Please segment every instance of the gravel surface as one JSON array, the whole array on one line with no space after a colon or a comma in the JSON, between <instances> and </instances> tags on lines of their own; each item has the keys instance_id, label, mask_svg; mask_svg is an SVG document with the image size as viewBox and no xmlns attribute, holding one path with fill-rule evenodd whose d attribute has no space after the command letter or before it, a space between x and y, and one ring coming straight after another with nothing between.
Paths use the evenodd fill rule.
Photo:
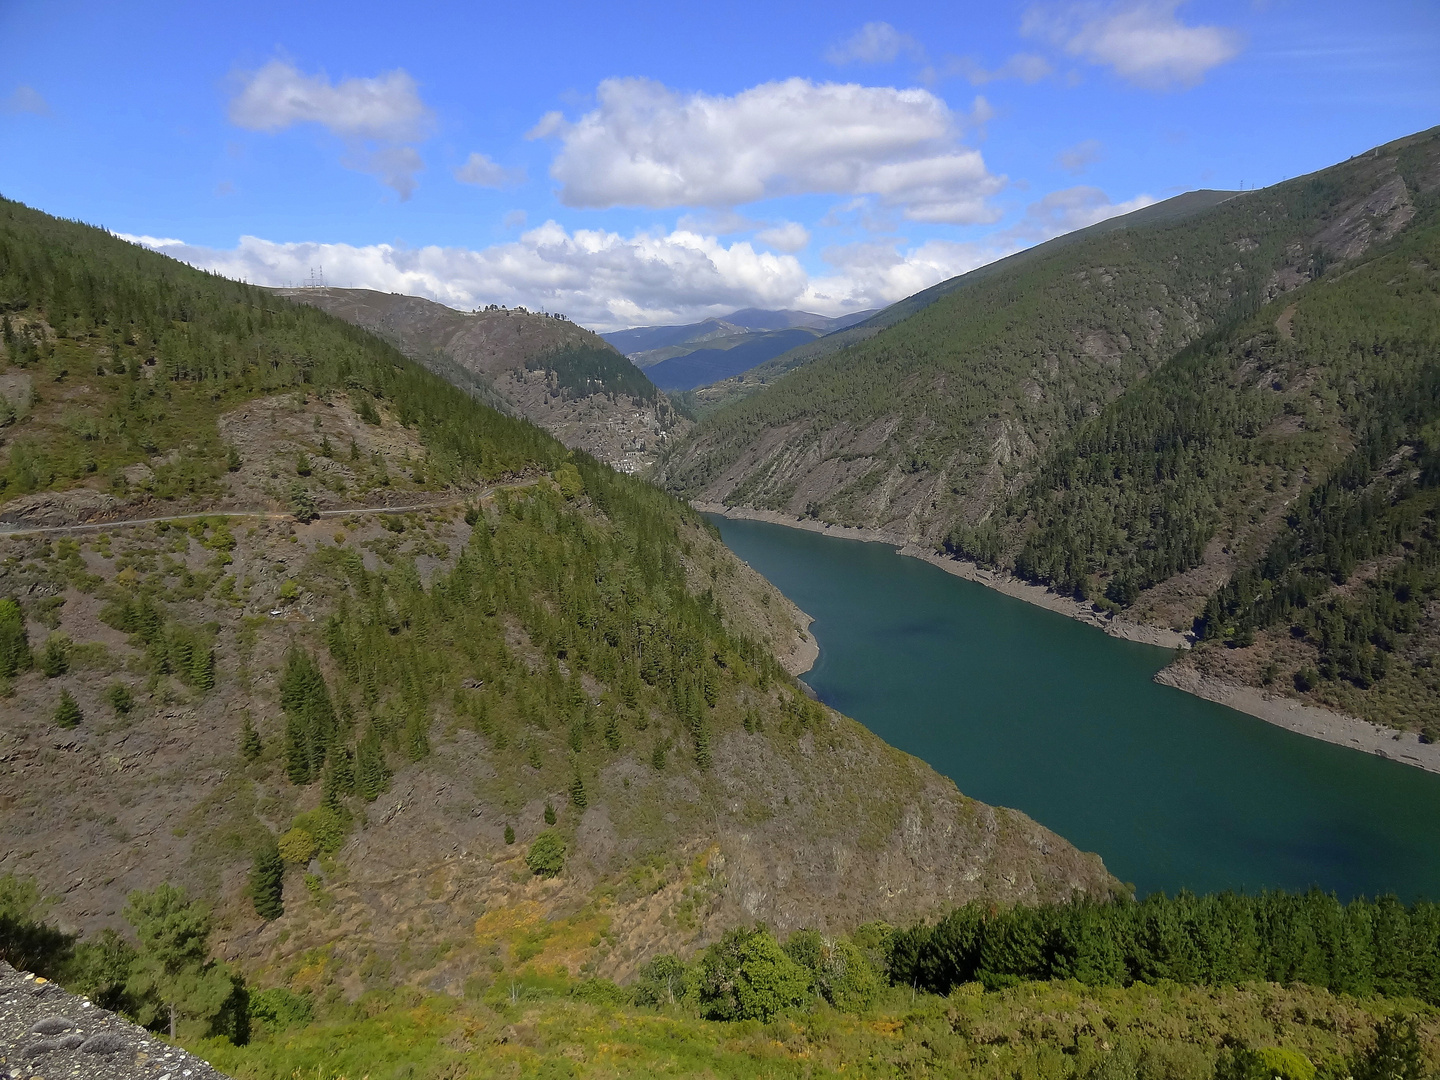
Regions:
<instances>
[{"instance_id":1,"label":"gravel surface","mask_svg":"<svg viewBox=\"0 0 1440 1080\"><path fill-rule=\"evenodd\" d=\"M0 960L0 1080L226 1080L225 1076L202 1060L151 1035L148 1031L63 990L56 984L29 973L19 972Z\"/></svg>"}]
</instances>

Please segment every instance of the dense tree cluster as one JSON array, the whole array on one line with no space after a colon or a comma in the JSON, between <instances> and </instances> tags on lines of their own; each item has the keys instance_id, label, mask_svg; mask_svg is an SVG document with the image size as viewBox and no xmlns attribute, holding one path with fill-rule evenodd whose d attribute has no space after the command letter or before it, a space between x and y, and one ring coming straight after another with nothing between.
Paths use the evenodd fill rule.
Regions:
<instances>
[{"instance_id":1,"label":"dense tree cluster","mask_svg":"<svg viewBox=\"0 0 1440 1080\"><path fill-rule=\"evenodd\" d=\"M1331 894L1286 893L1150 896L1143 902L1082 902L998 910L976 903L959 908L934 925L921 924L896 932L891 941L889 965L891 980L944 994L962 983L979 982L993 988L1033 979L1069 978L1094 987L1166 980L1184 984L1231 985L1257 980L1305 984L1354 995L1382 994L1440 1003L1440 905L1421 901L1408 906L1391 897L1342 903Z\"/></svg>"}]
</instances>

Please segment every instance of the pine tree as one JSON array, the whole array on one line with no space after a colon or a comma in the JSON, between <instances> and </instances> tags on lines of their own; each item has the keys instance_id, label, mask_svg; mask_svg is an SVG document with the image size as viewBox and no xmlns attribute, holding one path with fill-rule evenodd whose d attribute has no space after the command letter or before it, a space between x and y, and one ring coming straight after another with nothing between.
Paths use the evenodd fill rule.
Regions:
<instances>
[{"instance_id":1,"label":"pine tree","mask_svg":"<svg viewBox=\"0 0 1440 1080\"><path fill-rule=\"evenodd\" d=\"M60 728L69 729L78 726L83 720L83 714L78 704L68 689L62 690L61 695L53 716L55 724Z\"/></svg>"},{"instance_id":2,"label":"pine tree","mask_svg":"<svg viewBox=\"0 0 1440 1080\"><path fill-rule=\"evenodd\" d=\"M207 692L215 687L214 654L212 649L196 648L192 653L189 665L189 681L191 685L202 692Z\"/></svg>"},{"instance_id":3,"label":"pine tree","mask_svg":"<svg viewBox=\"0 0 1440 1080\"><path fill-rule=\"evenodd\" d=\"M124 716L130 713L134 707L134 697L132 692L126 684L119 682L114 682L105 690L105 699L117 717Z\"/></svg>"},{"instance_id":4,"label":"pine tree","mask_svg":"<svg viewBox=\"0 0 1440 1080\"><path fill-rule=\"evenodd\" d=\"M374 801L388 786L390 774L385 762L383 749L378 733L371 727L357 745L356 756L356 792L367 801Z\"/></svg>"},{"instance_id":5,"label":"pine tree","mask_svg":"<svg viewBox=\"0 0 1440 1080\"><path fill-rule=\"evenodd\" d=\"M248 711L244 715L240 740L240 752L246 760L252 761L258 758L263 750L263 745L259 734Z\"/></svg>"},{"instance_id":6,"label":"pine tree","mask_svg":"<svg viewBox=\"0 0 1440 1080\"><path fill-rule=\"evenodd\" d=\"M710 736L708 724L700 724L695 733L695 760L698 767L703 771L709 770L711 763Z\"/></svg>"},{"instance_id":7,"label":"pine tree","mask_svg":"<svg viewBox=\"0 0 1440 1080\"><path fill-rule=\"evenodd\" d=\"M68 640L62 634L51 634L47 641L41 657L41 670L47 678L55 678L68 672L69 666Z\"/></svg>"},{"instance_id":8,"label":"pine tree","mask_svg":"<svg viewBox=\"0 0 1440 1080\"><path fill-rule=\"evenodd\" d=\"M507 824L504 830L504 841L506 845L514 845L516 837L513 825Z\"/></svg>"},{"instance_id":9,"label":"pine tree","mask_svg":"<svg viewBox=\"0 0 1440 1080\"><path fill-rule=\"evenodd\" d=\"M0 600L0 677L10 678L31 667L32 659L27 637L23 613L18 602L12 599Z\"/></svg>"},{"instance_id":10,"label":"pine tree","mask_svg":"<svg viewBox=\"0 0 1440 1080\"><path fill-rule=\"evenodd\" d=\"M256 851L249 880L249 894L257 915L269 922L283 915L283 885L284 863L274 836L268 834Z\"/></svg>"},{"instance_id":11,"label":"pine tree","mask_svg":"<svg viewBox=\"0 0 1440 1080\"><path fill-rule=\"evenodd\" d=\"M545 804L543 817L544 821L547 826L556 824L557 818L557 814L552 804L548 802Z\"/></svg>"},{"instance_id":12,"label":"pine tree","mask_svg":"<svg viewBox=\"0 0 1440 1080\"><path fill-rule=\"evenodd\" d=\"M577 771L569 789L570 798L573 805L582 810L588 805L588 799L583 780Z\"/></svg>"},{"instance_id":13,"label":"pine tree","mask_svg":"<svg viewBox=\"0 0 1440 1080\"><path fill-rule=\"evenodd\" d=\"M309 751L303 721L297 716L287 716L285 739L285 756L287 776L294 785L301 786L308 784L313 778Z\"/></svg>"}]
</instances>

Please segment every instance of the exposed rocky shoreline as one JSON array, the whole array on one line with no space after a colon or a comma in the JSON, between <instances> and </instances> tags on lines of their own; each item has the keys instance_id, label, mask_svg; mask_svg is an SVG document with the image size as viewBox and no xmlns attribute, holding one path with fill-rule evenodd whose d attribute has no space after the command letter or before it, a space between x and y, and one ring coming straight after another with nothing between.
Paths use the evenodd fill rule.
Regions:
<instances>
[{"instance_id":1,"label":"exposed rocky shoreline","mask_svg":"<svg viewBox=\"0 0 1440 1080\"><path fill-rule=\"evenodd\" d=\"M1156 674L1155 681L1222 705L1293 732L1440 774L1440 744L1422 744L1417 736L1282 696L1272 696L1258 689L1205 676L1189 667L1171 664ZM1065 615L1119 638L1171 649L1188 649L1193 642L1186 634L1102 614L1090 605L1003 573L997 573L965 560L947 558L897 535L877 530L833 525L812 519L802 519L770 511L693 502L694 509L735 519L760 521L837 537L893 545L899 554L921 559L955 576L973 581L1025 602Z\"/></svg>"},{"instance_id":2,"label":"exposed rocky shoreline","mask_svg":"<svg viewBox=\"0 0 1440 1080\"><path fill-rule=\"evenodd\" d=\"M1416 732L1405 732L1282 696L1268 694L1259 689L1207 676L1187 666L1171 665L1156 674L1155 681L1242 712L1293 732L1440 774L1440 743L1421 743Z\"/></svg>"}]
</instances>

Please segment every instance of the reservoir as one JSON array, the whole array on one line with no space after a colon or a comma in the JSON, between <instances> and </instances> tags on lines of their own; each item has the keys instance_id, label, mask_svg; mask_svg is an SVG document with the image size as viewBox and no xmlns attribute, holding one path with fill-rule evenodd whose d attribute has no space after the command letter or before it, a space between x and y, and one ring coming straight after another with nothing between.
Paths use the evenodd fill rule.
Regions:
<instances>
[{"instance_id":1,"label":"reservoir","mask_svg":"<svg viewBox=\"0 0 1440 1080\"><path fill-rule=\"evenodd\" d=\"M765 523L711 517L728 545L816 620L811 630L820 646L819 660L805 678L822 700L953 779L963 792L984 802L1018 808L1083 849L1098 852L1115 876L1147 892L1323 888L1345 897L1393 892L1404 899L1440 898L1440 775L1302 736L1151 681L1173 655L1166 650L1115 639L1083 624L951 575L882 544L839 539Z\"/></svg>"}]
</instances>

